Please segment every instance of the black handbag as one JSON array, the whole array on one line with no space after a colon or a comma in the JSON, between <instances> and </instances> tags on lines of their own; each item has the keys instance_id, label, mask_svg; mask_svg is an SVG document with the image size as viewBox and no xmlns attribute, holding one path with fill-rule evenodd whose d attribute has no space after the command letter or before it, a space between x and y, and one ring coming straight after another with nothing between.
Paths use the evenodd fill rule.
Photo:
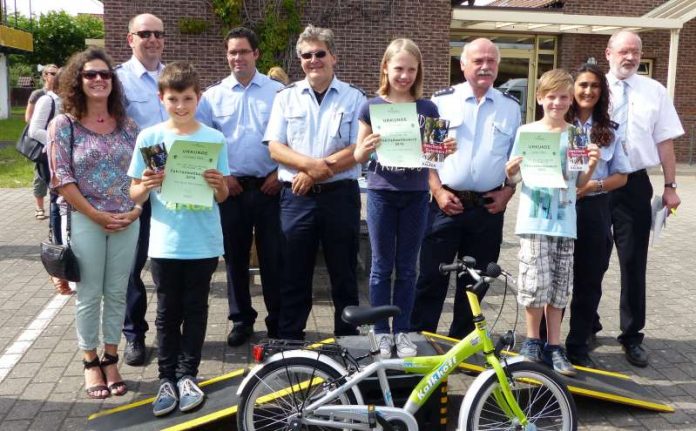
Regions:
<instances>
[{"instance_id":1,"label":"black handbag","mask_svg":"<svg viewBox=\"0 0 696 431\"><path fill-rule=\"evenodd\" d=\"M56 244L54 241L52 217L49 226L49 231L48 240L41 243L41 260L48 274L54 277L74 282L80 282L80 276L79 265L76 257L70 247L71 217L71 212L68 206L65 244ZM74 141L73 128L72 121L70 121L71 133L71 160Z\"/></svg>"},{"instance_id":2,"label":"black handbag","mask_svg":"<svg viewBox=\"0 0 696 431\"><path fill-rule=\"evenodd\" d=\"M29 137L28 133L30 125L29 121L25 126L16 144L16 150L31 161L37 163L47 162L47 155L44 151L44 144L35 139ZM55 102L51 97L52 104L51 108L51 112L46 125L46 129L53 116L55 111Z\"/></svg>"}]
</instances>

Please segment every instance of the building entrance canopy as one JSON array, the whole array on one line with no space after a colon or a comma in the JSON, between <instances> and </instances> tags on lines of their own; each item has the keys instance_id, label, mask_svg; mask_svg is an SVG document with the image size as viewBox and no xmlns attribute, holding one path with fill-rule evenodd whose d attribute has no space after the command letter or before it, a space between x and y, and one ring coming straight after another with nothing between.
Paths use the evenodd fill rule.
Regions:
<instances>
[{"instance_id":1,"label":"building entrance canopy","mask_svg":"<svg viewBox=\"0 0 696 431\"><path fill-rule=\"evenodd\" d=\"M453 8L451 26L453 30L526 33L577 34L599 34L610 35L621 29L639 32L662 30L670 31L670 43L667 86L670 97L674 97L679 39L679 33L685 23L696 17L696 0L671 0L640 17L585 15L576 15L533 9L494 8L476 7L463 7Z\"/></svg>"}]
</instances>

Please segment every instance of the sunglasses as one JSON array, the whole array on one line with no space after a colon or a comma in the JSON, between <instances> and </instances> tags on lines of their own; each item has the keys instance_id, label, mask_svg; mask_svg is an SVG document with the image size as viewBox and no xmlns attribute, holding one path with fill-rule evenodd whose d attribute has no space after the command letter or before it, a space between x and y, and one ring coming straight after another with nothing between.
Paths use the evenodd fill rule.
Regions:
<instances>
[{"instance_id":1,"label":"sunglasses","mask_svg":"<svg viewBox=\"0 0 696 431\"><path fill-rule=\"evenodd\" d=\"M152 31L146 30L144 31L132 32L131 35L136 35L143 39L149 39L151 35L154 35L156 39L160 39L164 38L166 32L162 31Z\"/></svg>"},{"instance_id":2,"label":"sunglasses","mask_svg":"<svg viewBox=\"0 0 696 431\"><path fill-rule=\"evenodd\" d=\"M327 54L327 51L321 50L313 52L311 52L301 53L300 56L302 59L309 60L315 57L318 59L324 58Z\"/></svg>"},{"instance_id":3,"label":"sunglasses","mask_svg":"<svg viewBox=\"0 0 696 431\"><path fill-rule=\"evenodd\" d=\"M113 73L109 70L89 70L87 71L82 71L81 74L82 77L88 80L94 80L98 76L103 80L111 80Z\"/></svg>"}]
</instances>

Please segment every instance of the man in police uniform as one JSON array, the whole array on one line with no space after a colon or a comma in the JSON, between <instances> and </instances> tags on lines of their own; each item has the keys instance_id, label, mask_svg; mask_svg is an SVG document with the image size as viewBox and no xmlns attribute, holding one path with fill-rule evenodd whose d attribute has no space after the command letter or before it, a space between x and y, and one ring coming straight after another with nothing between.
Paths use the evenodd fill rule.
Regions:
<instances>
[{"instance_id":1,"label":"man in police uniform","mask_svg":"<svg viewBox=\"0 0 696 431\"><path fill-rule=\"evenodd\" d=\"M480 38L464 46L460 65L467 82L436 92L432 99L437 106L441 117L450 121L450 134L457 139L457 151L446 158L441 169L431 170L429 183L433 198L430 209L426 231L420 254L420 273L416 288L415 307L412 314L412 330L435 332L447 292L449 277L439 274L439 264L452 262L455 257L471 256L475 258L479 268L485 268L489 262L497 261L502 240L503 216L507 204L514 192L513 186L504 186L505 167L520 121L520 105L492 87L497 75L500 56L498 49L489 39ZM461 338L473 329L472 316L464 289L471 281L470 276L457 279L453 317L449 332L449 336Z\"/></svg>"},{"instance_id":2,"label":"man in police uniform","mask_svg":"<svg viewBox=\"0 0 696 431\"><path fill-rule=\"evenodd\" d=\"M229 318L234 324L226 342L231 346L242 345L253 333L253 326L258 314L252 306L249 285L249 261L253 235L255 230L264 300L267 310L266 325L269 338L278 338L278 313L280 304L281 264L279 205L279 193L281 185L277 177L277 165L270 157L268 147L262 143L275 95L284 86L258 72L256 68L256 61L259 57L258 38L254 31L239 26L228 33L225 40L227 59L232 75L205 90L198 107L197 117L201 122L222 132L227 139L228 157L231 174L227 179L230 195L220 206L225 248Z\"/></svg>"},{"instance_id":3,"label":"man in police uniform","mask_svg":"<svg viewBox=\"0 0 696 431\"><path fill-rule=\"evenodd\" d=\"M159 99L157 82L159 75L164 67L161 61L164 44L164 33L163 22L152 14L140 14L129 21L127 40L133 54L130 60L118 66L116 72L124 90L124 103L128 115L143 129L166 120L168 116ZM140 228L135 260L129 280L127 291L126 313L123 332L127 342L124 354L126 363L130 365L142 365L145 360L145 334L149 327L145 319L147 303L145 287L141 277L141 273L147 259L149 240L151 210L149 200L144 204L140 220Z\"/></svg>"},{"instance_id":4,"label":"man in police uniform","mask_svg":"<svg viewBox=\"0 0 696 431\"><path fill-rule=\"evenodd\" d=\"M607 76L611 91L612 119L619 124L618 136L628 155L632 170L624 187L610 192L610 198L614 238L618 254L621 272L620 320L621 333L618 338L630 363L640 367L648 366L648 355L642 346L645 311L646 270L651 220L651 201L653 190L646 169L661 164L664 178L664 188L659 188L664 205L670 210L676 209L681 202L677 193L675 158L673 140L685 134L673 104L665 88L655 80L636 74L642 53L642 42L638 35L629 31L619 31L610 38L606 51L606 57L610 65L610 71Z\"/></svg>"},{"instance_id":5,"label":"man in police uniform","mask_svg":"<svg viewBox=\"0 0 696 431\"><path fill-rule=\"evenodd\" d=\"M303 339L306 322L312 306L312 281L318 242L322 242L326 264L330 276L332 297L335 309L334 318L334 331L336 335L356 334L355 328L341 320L341 313L346 306L358 304L356 270L359 235L360 199L357 181L360 170L352 154L357 137L359 108L365 100L364 92L337 79L332 71L336 61L333 31L309 25L299 37L296 48L306 78L287 87L276 96L264 140L269 142L271 157L279 163L279 178L283 183L281 194L281 225L285 240L284 265L284 282L281 291L281 307L279 321L279 334L282 338Z\"/></svg>"}]
</instances>

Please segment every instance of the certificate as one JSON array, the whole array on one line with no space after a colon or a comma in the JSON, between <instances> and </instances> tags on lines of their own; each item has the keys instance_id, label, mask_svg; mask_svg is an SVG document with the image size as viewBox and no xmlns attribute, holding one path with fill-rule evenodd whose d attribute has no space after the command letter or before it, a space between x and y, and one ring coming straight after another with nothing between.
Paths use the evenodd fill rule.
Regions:
<instances>
[{"instance_id":1,"label":"certificate","mask_svg":"<svg viewBox=\"0 0 696 431\"><path fill-rule=\"evenodd\" d=\"M421 168L422 162L421 135L415 103L394 103L370 105L370 118L373 132L379 134L381 138L381 143L377 149L377 155L379 163L384 166L408 168Z\"/></svg>"},{"instance_id":2,"label":"certificate","mask_svg":"<svg viewBox=\"0 0 696 431\"><path fill-rule=\"evenodd\" d=\"M517 154L523 156L521 164L521 172L522 178L526 186L537 188L567 188L566 184L562 171L560 148L561 133L555 132L520 132L517 150Z\"/></svg>"},{"instance_id":3,"label":"certificate","mask_svg":"<svg viewBox=\"0 0 696 431\"><path fill-rule=\"evenodd\" d=\"M165 177L162 184L160 197L165 201L180 204L198 205L205 207L212 207L214 191L204 179L202 175L205 170L217 168L219 152L223 143L183 141L174 141L169 151L165 168Z\"/></svg>"}]
</instances>

